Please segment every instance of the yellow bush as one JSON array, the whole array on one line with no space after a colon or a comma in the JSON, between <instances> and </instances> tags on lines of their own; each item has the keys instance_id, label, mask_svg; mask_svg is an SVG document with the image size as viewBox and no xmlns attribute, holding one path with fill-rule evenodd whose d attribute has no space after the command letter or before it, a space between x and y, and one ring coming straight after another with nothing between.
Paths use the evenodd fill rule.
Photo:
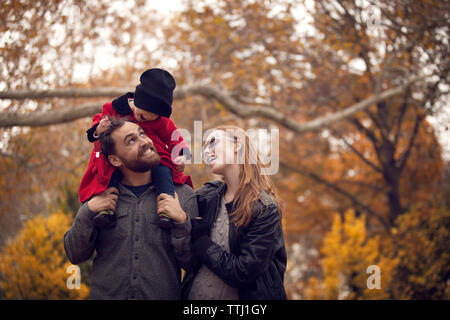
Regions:
<instances>
[{"instance_id":1,"label":"yellow bush","mask_svg":"<svg viewBox=\"0 0 450 320\"><path fill-rule=\"evenodd\" d=\"M0 256L0 286L2 293L6 299L84 299L88 297L89 290L85 284L81 283L80 289L68 289L66 282L71 274L67 273L67 268L71 265L66 258L63 246L63 236L70 226L70 218L61 211L57 211L48 217L38 216L26 222L24 227L13 241L6 245Z\"/></svg>"},{"instance_id":2,"label":"yellow bush","mask_svg":"<svg viewBox=\"0 0 450 320\"><path fill-rule=\"evenodd\" d=\"M446 207L436 208L429 208L425 207L420 208L416 208L400 216L396 222L397 227L394 230L394 239L398 254L399 262L395 275L395 281L393 287L394 296L399 299L450 299L449 291L450 271L449 272L450 258L450 212Z\"/></svg>"},{"instance_id":3,"label":"yellow bush","mask_svg":"<svg viewBox=\"0 0 450 320\"><path fill-rule=\"evenodd\" d=\"M367 236L365 216L355 217L354 211L350 210L345 213L344 222L339 216L335 217L331 230L325 237L321 252L323 256L322 264L323 280L315 278L310 279L305 294L308 299L385 299L389 297L393 271L398 261L386 255L389 251L388 243L381 244L379 236L371 238ZM368 281L373 274L368 268L373 265L380 269L380 288L369 288Z\"/></svg>"}]
</instances>

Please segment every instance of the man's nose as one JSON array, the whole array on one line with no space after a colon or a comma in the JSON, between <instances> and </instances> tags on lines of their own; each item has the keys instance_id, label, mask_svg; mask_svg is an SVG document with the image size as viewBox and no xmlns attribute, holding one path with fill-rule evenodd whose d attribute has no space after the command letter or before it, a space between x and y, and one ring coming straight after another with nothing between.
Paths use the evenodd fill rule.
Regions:
<instances>
[{"instance_id":1,"label":"man's nose","mask_svg":"<svg viewBox=\"0 0 450 320\"><path fill-rule=\"evenodd\" d=\"M146 145L148 144L153 147L153 141L146 135L142 135L144 136L140 137L140 146Z\"/></svg>"}]
</instances>

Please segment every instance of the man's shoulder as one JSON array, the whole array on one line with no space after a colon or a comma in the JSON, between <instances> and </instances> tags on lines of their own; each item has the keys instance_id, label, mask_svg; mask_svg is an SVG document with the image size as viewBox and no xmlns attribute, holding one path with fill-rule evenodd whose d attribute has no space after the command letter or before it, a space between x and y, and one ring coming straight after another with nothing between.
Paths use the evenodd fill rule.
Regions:
<instances>
[{"instance_id":1,"label":"man's shoulder","mask_svg":"<svg viewBox=\"0 0 450 320\"><path fill-rule=\"evenodd\" d=\"M174 187L175 191L180 195L180 194L187 195L193 195L194 193L194 191L189 185L185 184L175 184Z\"/></svg>"},{"instance_id":2,"label":"man's shoulder","mask_svg":"<svg viewBox=\"0 0 450 320\"><path fill-rule=\"evenodd\" d=\"M177 193L179 200L180 203L182 207L187 214L192 217L198 216L198 209L197 202L195 194L193 190L189 185L185 184L181 185L175 184L174 188L176 193Z\"/></svg>"}]
</instances>

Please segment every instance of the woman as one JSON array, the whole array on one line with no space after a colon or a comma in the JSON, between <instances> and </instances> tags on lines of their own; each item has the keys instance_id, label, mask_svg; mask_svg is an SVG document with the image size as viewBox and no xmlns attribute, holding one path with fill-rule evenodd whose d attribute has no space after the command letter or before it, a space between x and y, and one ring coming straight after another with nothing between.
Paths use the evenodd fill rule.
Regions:
<instances>
[{"instance_id":1,"label":"woman","mask_svg":"<svg viewBox=\"0 0 450 320\"><path fill-rule=\"evenodd\" d=\"M222 179L207 183L196 192L201 219L192 219L192 247L194 254L194 266L185 276L183 283L183 298L188 299L229 299L266 299L287 299L283 284L286 265L286 253L281 222L281 200L277 195L274 187L268 176L263 174L263 167L255 149L250 141L250 137L242 129L232 126L223 126L211 133L203 149L203 157L214 174L220 175Z\"/></svg>"}]
</instances>

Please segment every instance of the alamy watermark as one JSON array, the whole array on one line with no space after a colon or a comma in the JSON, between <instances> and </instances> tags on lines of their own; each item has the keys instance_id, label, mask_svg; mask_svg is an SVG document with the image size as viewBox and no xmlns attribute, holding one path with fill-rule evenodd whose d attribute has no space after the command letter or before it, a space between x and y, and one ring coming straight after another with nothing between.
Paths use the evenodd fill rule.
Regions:
<instances>
[{"instance_id":1,"label":"alamy watermark","mask_svg":"<svg viewBox=\"0 0 450 320\"><path fill-rule=\"evenodd\" d=\"M66 285L69 290L78 289L78 291L81 287L81 271L79 266L75 265L69 265L66 269L66 273L70 274L71 275L67 278Z\"/></svg>"},{"instance_id":2,"label":"alamy watermark","mask_svg":"<svg viewBox=\"0 0 450 320\"><path fill-rule=\"evenodd\" d=\"M185 161L186 164L202 164L205 160L205 144L208 143L212 136L219 131L225 132L225 137L237 137L237 140L244 144L247 136L250 144L254 146L248 149L244 148L238 156L233 158L227 157L223 159L224 163L229 164L237 163L238 164L243 164L248 161L251 164L256 164L258 158L261 162L262 166L260 173L263 175L273 175L278 173L279 167L279 128L251 128L246 130L235 127L238 129L228 128L222 131L215 128L211 128L203 131L203 125L202 121L194 121L194 131L192 135L189 130L180 128L172 133L171 141L179 141L180 134L188 146L191 152L192 157ZM177 158L180 153L183 145L179 142L172 150L171 157L173 161ZM224 143L230 143L228 139L224 139ZM248 156L244 155L248 151ZM210 151L208 148L206 151Z\"/></svg>"},{"instance_id":3,"label":"alamy watermark","mask_svg":"<svg viewBox=\"0 0 450 320\"><path fill-rule=\"evenodd\" d=\"M381 289L381 271L379 266L377 265L371 265L367 267L366 272L367 274L371 274L368 278L366 282L367 288L371 290L374 289Z\"/></svg>"}]
</instances>

